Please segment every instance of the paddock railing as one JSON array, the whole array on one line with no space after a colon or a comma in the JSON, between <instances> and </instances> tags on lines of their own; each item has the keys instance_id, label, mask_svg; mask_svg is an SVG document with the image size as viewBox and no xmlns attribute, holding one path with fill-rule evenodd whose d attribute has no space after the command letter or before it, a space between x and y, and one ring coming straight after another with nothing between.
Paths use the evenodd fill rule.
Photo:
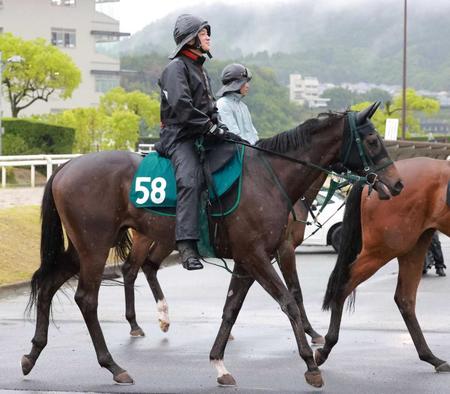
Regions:
<instances>
[{"instance_id":1,"label":"paddock railing","mask_svg":"<svg viewBox=\"0 0 450 394\"><path fill-rule=\"evenodd\" d=\"M36 181L36 166L46 166L46 177L47 181L52 175L54 166L58 166L73 158L80 156L80 154L59 154L49 155L43 154L45 155L28 155L6 156L0 156L1 178L1 186L2 188L6 187L7 169L9 167L30 167L30 183L31 187L35 187Z\"/></svg>"}]
</instances>

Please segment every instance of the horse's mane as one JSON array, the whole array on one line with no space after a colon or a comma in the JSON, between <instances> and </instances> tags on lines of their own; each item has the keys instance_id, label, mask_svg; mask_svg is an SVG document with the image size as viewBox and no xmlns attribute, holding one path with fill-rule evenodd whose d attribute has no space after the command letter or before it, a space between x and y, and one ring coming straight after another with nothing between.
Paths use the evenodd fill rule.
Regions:
<instances>
[{"instance_id":1,"label":"horse's mane","mask_svg":"<svg viewBox=\"0 0 450 394\"><path fill-rule=\"evenodd\" d=\"M304 148L309 149L311 141L311 135L319 130L330 126L343 117L346 113L336 112L321 113L315 118L309 119L292 129L279 133L272 137L260 139L260 140L256 142L256 145L262 148L282 153L291 150L303 147Z\"/></svg>"}]
</instances>

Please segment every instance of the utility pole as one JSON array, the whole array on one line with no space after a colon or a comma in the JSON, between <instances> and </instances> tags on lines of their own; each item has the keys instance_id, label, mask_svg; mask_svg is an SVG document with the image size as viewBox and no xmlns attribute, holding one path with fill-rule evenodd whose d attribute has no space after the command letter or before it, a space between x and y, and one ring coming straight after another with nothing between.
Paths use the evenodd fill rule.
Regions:
<instances>
[{"instance_id":1,"label":"utility pole","mask_svg":"<svg viewBox=\"0 0 450 394\"><path fill-rule=\"evenodd\" d=\"M407 73L407 0L404 0L404 20L403 43L403 74L402 97L402 139L405 140L406 138L406 95Z\"/></svg>"}]
</instances>

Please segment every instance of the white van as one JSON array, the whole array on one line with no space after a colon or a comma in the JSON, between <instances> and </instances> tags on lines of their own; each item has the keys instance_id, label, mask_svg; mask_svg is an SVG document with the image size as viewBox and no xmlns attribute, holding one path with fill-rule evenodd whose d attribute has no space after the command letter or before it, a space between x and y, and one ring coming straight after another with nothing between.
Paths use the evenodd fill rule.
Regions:
<instances>
[{"instance_id":1,"label":"white van","mask_svg":"<svg viewBox=\"0 0 450 394\"><path fill-rule=\"evenodd\" d=\"M331 245L335 251L338 251L340 240L340 235L345 206L345 198L340 192L336 192L325 207L323 211L317 216L317 222L321 224L320 229L315 223L306 226L304 240L301 246L326 246ZM314 215L317 215L325 200L328 190L324 188L321 189L312 205ZM308 222L313 222L313 218L310 213L308 216Z\"/></svg>"}]
</instances>

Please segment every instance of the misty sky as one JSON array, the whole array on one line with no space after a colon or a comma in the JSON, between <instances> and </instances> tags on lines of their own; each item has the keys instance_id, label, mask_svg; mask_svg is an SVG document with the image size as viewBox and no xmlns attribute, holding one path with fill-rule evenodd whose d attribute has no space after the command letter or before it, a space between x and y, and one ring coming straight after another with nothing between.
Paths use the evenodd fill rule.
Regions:
<instances>
[{"instance_id":1,"label":"misty sky","mask_svg":"<svg viewBox=\"0 0 450 394\"><path fill-rule=\"evenodd\" d=\"M170 13L188 6L194 6L198 5L198 15L201 16L202 5L210 5L216 3L224 3L228 5L236 5L238 11L239 4L252 5L256 7L262 7L266 4L284 4L288 5L289 2L312 2L320 6L326 5L327 8L342 7L350 5L355 6L361 5L369 0L284 0L216 0L120 0L120 3L116 3L105 4L99 7L102 11L112 16L116 19L120 20L120 29L124 32L128 32L132 34L143 28L150 23L165 16ZM417 2L423 0L408 0L411 2ZM400 0L380 0L383 1L402 1Z\"/></svg>"}]
</instances>

